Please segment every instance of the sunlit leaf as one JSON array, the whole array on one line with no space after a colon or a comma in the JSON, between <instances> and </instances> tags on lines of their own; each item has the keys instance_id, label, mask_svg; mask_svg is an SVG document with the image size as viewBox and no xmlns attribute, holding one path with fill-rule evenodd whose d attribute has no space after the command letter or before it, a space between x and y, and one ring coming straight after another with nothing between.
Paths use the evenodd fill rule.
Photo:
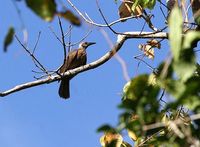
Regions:
<instances>
[{"instance_id":1,"label":"sunlit leaf","mask_svg":"<svg viewBox=\"0 0 200 147\"><path fill-rule=\"evenodd\" d=\"M4 52L8 52L7 51L8 46L12 43L14 34L15 32L13 27L10 27L8 31L4 40Z\"/></svg>"},{"instance_id":2,"label":"sunlit leaf","mask_svg":"<svg viewBox=\"0 0 200 147\"><path fill-rule=\"evenodd\" d=\"M121 147L122 143L123 143L123 139L121 135L119 133L107 132L105 133L104 134L100 139L100 142L102 147Z\"/></svg>"},{"instance_id":3,"label":"sunlit leaf","mask_svg":"<svg viewBox=\"0 0 200 147\"><path fill-rule=\"evenodd\" d=\"M29 8L33 10L33 12L34 12L39 16L46 21L51 21L56 13L56 4L54 0L26 0L26 3Z\"/></svg>"},{"instance_id":4,"label":"sunlit leaf","mask_svg":"<svg viewBox=\"0 0 200 147\"><path fill-rule=\"evenodd\" d=\"M156 3L156 0L140 0L140 4L143 8L147 8L151 10L153 9Z\"/></svg>"},{"instance_id":5,"label":"sunlit leaf","mask_svg":"<svg viewBox=\"0 0 200 147\"><path fill-rule=\"evenodd\" d=\"M181 51L182 45L182 29L183 21L180 9L177 7L175 7L172 11L170 16L169 19L169 36L170 46L175 60L177 61L179 59Z\"/></svg>"},{"instance_id":6,"label":"sunlit leaf","mask_svg":"<svg viewBox=\"0 0 200 147\"><path fill-rule=\"evenodd\" d=\"M143 45L140 44L139 47L149 59L154 59L154 48L150 45L147 44Z\"/></svg>"},{"instance_id":7,"label":"sunlit leaf","mask_svg":"<svg viewBox=\"0 0 200 147\"><path fill-rule=\"evenodd\" d=\"M128 136L134 141L136 141L138 137L136 135L134 132L128 129L127 128Z\"/></svg>"},{"instance_id":8,"label":"sunlit leaf","mask_svg":"<svg viewBox=\"0 0 200 147\"><path fill-rule=\"evenodd\" d=\"M196 31L188 31L185 36L184 39L183 45L183 49L193 49L193 45L197 43L200 39L200 32Z\"/></svg>"},{"instance_id":9,"label":"sunlit leaf","mask_svg":"<svg viewBox=\"0 0 200 147\"><path fill-rule=\"evenodd\" d=\"M157 83L156 82L156 78L157 78L155 74L153 73L149 75L149 77L148 81L149 85L151 85L155 86Z\"/></svg>"},{"instance_id":10,"label":"sunlit leaf","mask_svg":"<svg viewBox=\"0 0 200 147\"><path fill-rule=\"evenodd\" d=\"M128 99L135 100L138 98L140 98L143 94L144 91L148 84L148 76L146 75L143 75L139 76L130 81L125 85L123 89L124 95L124 99Z\"/></svg>"}]
</instances>

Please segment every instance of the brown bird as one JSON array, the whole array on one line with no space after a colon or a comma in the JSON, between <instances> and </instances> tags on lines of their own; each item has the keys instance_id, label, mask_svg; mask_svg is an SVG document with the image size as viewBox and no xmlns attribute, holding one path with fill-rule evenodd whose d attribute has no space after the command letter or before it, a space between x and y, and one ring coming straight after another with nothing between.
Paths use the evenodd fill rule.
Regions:
<instances>
[{"instance_id":1,"label":"brown bird","mask_svg":"<svg viewBox=\"0 0 200 147\"><path fill-rule=\"evenodd\" d=\"M67 71L68 70L76 68L86 64L87 60L87 55L86 50L88 46L95 44L94 42L83 42L79 44L79 48L68 53L68 55L65 62L60 69L60 73L63 73ZM62 98L66 99L70 97L70 81L75 75L68 77L64 77L61 81L61 83L59 89L59 96Z\"/></svg>"}]
</instances>

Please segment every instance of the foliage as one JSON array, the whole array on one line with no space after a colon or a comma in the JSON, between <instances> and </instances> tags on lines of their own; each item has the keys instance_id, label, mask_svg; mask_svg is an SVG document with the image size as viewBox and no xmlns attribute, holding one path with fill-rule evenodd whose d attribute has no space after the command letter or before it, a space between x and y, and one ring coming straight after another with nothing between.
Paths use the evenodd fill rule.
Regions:
<instances>
[{"instance_id":1,"label":"foliage","mask_svg":"<svg viewBox=\"0 0 200 147\"><path fill-rule=\"evenodd\" d=\"M43 0L45 1L37 0L26 0L26 2L27 6L31 9L38 15L43 19L47 21L51 21L53 19L54 15L56 12L56 2L55 4L54 0Z\"/></svg>"},{"instance_id":2,"label":"foliage","mask_svg":"<svg viewBox=\"0 0 200 147\"><path fill-rule=\"evenodd\" d=\"M13 39L14 33L15 32L13 27L10 27L5 38L4 43L4 52L8 52L7 51L8 46L12 43Z\"/></svg>"},{"instance_id":3,"label":"foliage","mask_svg":"<svg viewBox=\"0 0 200 147\"><path fill-rule=\"evenodd\" d=\"M120 134L122 131L126 130L134 143L134 146L178 146L176 147L185 146L199 146L200 140L199 130L200 126L199 119L192 120L190 114L198 114L200 111L200 86L199 65L197 62L194 49L197 45L197 43L200 39L200 35L199 31L193 30L184 30L185 25L184 24L182 14L180 9L178 6L174 6L168 19L169 33L169 42L173 58L170 63L164 62L150 75L138 75L124 85L122 101L118 108L125 110L119 117L119 123L116 128L111 127ZM133 6L141 5L144 8L153 8L154 4L147 6L147 0L144 6L144 1L140 1L135 0ZM165 94L168 94L174 100L165 102L163 99ZM199 23L198 18L196 16L195 20L198 25ZM110 130L103 129L102 132L109 132ZM160 104L164 101L164 106ZM120 146L123 146L122 142Z\"/></svg>"}]
</instances>

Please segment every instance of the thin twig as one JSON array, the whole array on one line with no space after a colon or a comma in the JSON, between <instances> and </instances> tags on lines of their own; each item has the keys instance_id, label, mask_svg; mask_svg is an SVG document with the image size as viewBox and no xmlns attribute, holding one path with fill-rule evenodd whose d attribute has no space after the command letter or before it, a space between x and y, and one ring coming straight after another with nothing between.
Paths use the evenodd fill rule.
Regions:
<instances>
[{"instance_id":1,"label":"thin twig","mask_svg":"<svg viewBox=\"0 0 200 147\"><path fill-rule=\"evenodd\" d=\"M68 54L71 50L71 31L70 32L69 30L69 34L68 45ZM71 29L72 27L70 24L69 28L70 31ZM65 43L64 44L65 46ZM64 61L64 63L65 63L65 62Z\"/></svg>"},{"instance_id":2,"label":"thin twig","mask_svg":"<svg viewBox=\"0 0 200 147\"><path fill-rule=\"evenodd\" d=\"M143 126L143 130L146 131L155 129L165 127L169 125L169 123L171 123L173 123L177 125L184 124L184 122L182 120L178 119L173 121L168 121L170 122L168 123L161 122L156 123L148 125ZM190 119L191 121L198 120L200 119L200 113L192 115L191 114Z\"/></svg>"},{"instance_id":3,"label":"thin twig","mask_svg":"<svg viewBox=\"0 0 200 147\"><path fill-rule=\"evenodd\" d=\"M39 31L37 39L32 53L33 55L34 53L39 41L41 33L41 31Z\"/></svg>"},{"instance_id":4,"label":"thin twig","mask_svg":"<svg viewBox=\"0 0 200 147\"><path fill-rule=\"evenodd\" d=\"M136 56L137 57L133 57L136 59L142 62L148 66L146 67L148 67L153 71L157 68L152 67L152 66L142 59ZM144 56L145 56L145 55L144 54Z\"/></svg>"},{"instance_id":5,"label":"thin twig","mask_svg":"<svg viewBox=\"0 0 200 147\"><path fill-rule=\"evenodd\" d=\"M58 15L58 19L61 32L62 37L62 41L64 52L64 64L66 60L67 51L66 53L65 39L63 30L61 21L59 16Z\"/></svg>"},{"instance_id":6,"label":"thin twig","mask_svg":"<svg viewBox=\"0 0 200 147\"><path fill-rule=\"evenodd\" d=\"M51 31L58 41L62 44L62 41L59 37L55 32L51 26L49 26L50 31Z\"/></svg>"},{"instance_id":7,"label":"thin twig","mask_svg":"<svg viewBox=\"0 0 200 147\"><path fill-rule=\"evenodd\" d=\"M84 40L89 36L92 31L93 30L89 30L83 38L82 38L78 41L74 43L69 44L71 45L67 44L66 43L66 47L67 47L71 46L70 47L74 46L78 44Z\"/></svg>"},{"instance_id":8,"label":"thin twig","mask_svg":"<svg viewBox=\"0 0 200 147\"><path fill-rule=\"evenodd\" d=\"M70 37L71 32L73 28L72 24L71 26L70 24L69 31L64 34L64 36L65 38L68 34Z\"/></svg>"},{"instance_id":9,"label":"thin twig","mask_svg":"<svg viewBox=\"0 0 200 147\"><path fill-rule=\"evenodd\" d=\"M38 64L45 73L48 74L48 72L44 67L34 55L34 54L31 53L24 45L19 39L15 34L15 37L20 44L25 50L32 58L34 62L38 63L35 65L38 66L36 65Z\"/></svg>"},{"instance_id":10,"label":"thin twig","mask_svg":"<svg viewBox=\"0 0 200 147\"><path fill-rule=\"evenodd\" d=\"M163 89L162 93L159 99L159 101L160 101L166 104L166 103L162 98L164 97L165 93L165 89Z\"/></svg>"},{"instance_id":11,"label":"thin twig","mask_svg":"<svg viewBox=\"0 0 200 147\"><path fill-rule=\"evenodd\" d=\"M97 3L98 10L100 13L104 21L110 30L115 34L121 34L117 32L111 27L111 25L110 27L102 11L98 2L98 0L96 0L96 5Z\"/></svg>"},{"instance_id":12,"label":"thin twig","mask_svg":"<svg viewBox=\"0 0 200 147\"><path fill-rule=\"evenodd\" d=\"M114 25L122 21L131 19L136 18L138 17L136 16L131 16L123 18L121 18L112 22L108 24L103 24L95 23L94 20L93 22L89 16L86 16L90 19L89 20L85 17L73 3L69 0L67 0L69 4L70 4L72 8L74 8L75 11L81 16L84 21L92 25L99 27L106 27Z\"/></svg>"},{"instance_id":13,"label":"thin twig","mask_svg":"<svg viewBox=\"0 0 200 147\"><path fill-rule=\"evenodd\" d=\"M145 143L154 138L154 136L156 136L160 134L163 130L162 128L161 130L160 130L157 132L148 137L146 138L148 139L146 139L139 144L138 143L137 147L144 146Z\"/></svg>"}]
</instances>

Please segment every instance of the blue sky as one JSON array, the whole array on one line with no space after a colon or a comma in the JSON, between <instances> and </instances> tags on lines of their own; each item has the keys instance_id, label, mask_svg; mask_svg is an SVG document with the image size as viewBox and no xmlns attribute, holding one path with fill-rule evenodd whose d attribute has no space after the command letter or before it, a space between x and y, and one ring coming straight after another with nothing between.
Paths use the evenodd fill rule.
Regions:
<instances>
[{"instance_id":1,"label":"blue sky","mask_svg":"<svg viewBox=\"0 0 200 147\"><path fill-rule=\"evenodd\" d=\"M58 82L51 83L28 89L1 98L0 103L0 146L5 147L42 147L46 146L51 147L72 147L85 146L89 147L100 146L99 138L102 134L96 133L96 129L100 126L105 123L116 125L118 116L122 110L116 108L120 102L122 89L126 81L123 76L121 67L117 60L113 58L103 65L97 68L80 74L71 81L71 98L67 100L60 99L57 92L59 86ZM50 70L56 69L62 64L63 58L63 50L62 46L49 29L49 26L53 27L55 32L60 33L57 19L50 23L45 22L35 15L32 11L27 8L23 2L17 3L21 10L23 19L28 32L28 46L32 49L35 43L39 31L42 32L39 44L36 52L36 56L45 67ZM6 90L20 84L34 80L33 76L41 76L30 71L36 69L31 59L15 39L7 53L3 53L3 47L1 47L0 60L1 73L0 80L0 91ZM144 43L145 40L132 39L127 41L119 53L119 55L123 58L127 65L129 76L132 77L139 73L148 72L152 72L143 64L137 69L137 62L133 57L141 53L138 48L138 43ZM22 35L20 22L11 0L2 2L0 13L1 24L0 31L1 32L0 39L1 45L9 26L14 26L17 34L22 41ZM93 28L93 32L86 40L98 43L88 49L88 62L94 61L109 51L109 47L103 35L100 33L98 28ZM75 0L71 1L83 12L86 12L94 20L100 23L104 23L98 11L94 0L88 0L80 1ZM114 0L108 1L100 1L100 5L109 22L118 19L117 9L119 5L114 3ZM115 30L126 31L140 31L143 24L139 18L131 21L114 26ZM151 61L147 60L152 66L156 66L168 54L168 47L165 41L166 45L162 46L162 50L155 50L155 60ZM84 22L82 28L74 27L72 34L72 41L76 42L84 36L90 27ZM164 20L158 8L155 14L159 14L154 19L155 24L160 27L164 24ZM105 29L114 43L117 37L111 33L106 27ZM66 31L69 26L68 22L63 20L63 26ZM65 0L64 2L69 9L72 9Z\"/></svg>"}]
</instances>

